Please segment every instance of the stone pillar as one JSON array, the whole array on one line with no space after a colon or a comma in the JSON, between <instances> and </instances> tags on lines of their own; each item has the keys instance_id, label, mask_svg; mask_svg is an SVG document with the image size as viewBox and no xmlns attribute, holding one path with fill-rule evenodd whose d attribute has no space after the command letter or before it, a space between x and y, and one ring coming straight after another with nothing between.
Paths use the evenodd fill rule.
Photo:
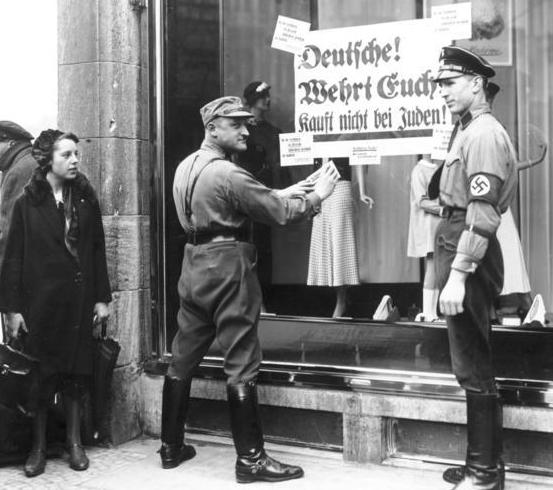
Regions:
<instances>
[{"instance_id":1,"label":"stone pillar","mask_svg":"<svg viewBox=\"0 0 553 490\"><path fill-rule=\"evenodd\" d=\"M72 131L81 138L82 170L89 177L99 196L103 216L109 273L114 299L110 308L109 334L120 341L122 348L114 375L111 413L108 421L112 443L119 443L140 435L140 389L138 377L140 363L150 352L151 331L150 326L149 208L150 176L148 111L147 22L146 10L133 8L129 0L58 0L58 60L59 68L58 128Z\"/></svg>"},{"instance_id":2,"label":"stone pillar","mask_svg":"<svg viewBox=\"0 0 553 490\"><path fill-rule=\"evenodd\" d=\"M353 395L346 398L345 408L343 415L343 460L360 463L373 463L380 464L385 457L385 450L383 418L378 416L370 415L363 413L363 405L360 395Z\"/></svg>"}]
</instances>

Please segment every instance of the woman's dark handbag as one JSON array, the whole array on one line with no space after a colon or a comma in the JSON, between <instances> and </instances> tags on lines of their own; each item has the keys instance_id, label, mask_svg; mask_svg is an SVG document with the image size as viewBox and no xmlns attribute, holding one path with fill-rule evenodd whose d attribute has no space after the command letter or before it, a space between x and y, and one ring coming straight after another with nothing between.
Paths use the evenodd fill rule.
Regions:
<instances>
[{"instance_id":1,"label":"woman's dark handbag","mask_svg":"<svg viewBox=\"0 0 553 490\"><path fill-rule=\"evenodd\" d=\"M121 348L118 342L111 338L107 338L107 321L103 321L101 329L101 336L96 341L93 363L93 374L90 395L90 417L84 417L90 420L85 420L84 427L85 438L89 444L101 442L103 438L102 422L105 416L110 396L112 378L118 356Z\"/></svg>"},{"instance_id":2,"label":"woman's dark handbag","mask_svg":"<svg viewBox=\"0 0 553 490\"><path fill-rule=\"evenodd\" d=\"M33 393L36 393L38 382L39 361L36 359L7 344L0 344L0 405L6 408L21 411L24 415L33 416Z\"/></svg>"}]
</instances>

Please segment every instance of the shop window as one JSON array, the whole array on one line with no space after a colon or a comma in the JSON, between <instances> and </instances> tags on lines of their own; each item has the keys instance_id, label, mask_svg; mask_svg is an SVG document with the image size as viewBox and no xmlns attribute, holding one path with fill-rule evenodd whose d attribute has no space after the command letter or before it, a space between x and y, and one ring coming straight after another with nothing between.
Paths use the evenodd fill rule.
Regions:
<instances>
[{"instance_id":1,"label":"shop window","mask_svg":"<svg viewBox=\"0 0 553 490\"><path fill-rule=\"evenodd\" d=\"M295 103L294 55L270 47L277 17L282 15L310 23L312 31L377 24L428 17L432 7L454 2L437 0L349 0L345 2L334 0L168 0L165 6L166 51L165 80L165 233L166 314L167 348L175 331L178 306L177 282L184 238L172 202L171 184L178 162L198 147L204 135L198 111L203 104L220 95L241 95L251 81L266 81L271 87L271 107L266 119L283 133L295 132ZM472 7L474 40L458 43L479 51L494 64L497 74L494 80L501 88L492 109L512 138L521 161L537 161L551 135L551 27L553 5L545 0L473 0ZM351 190L354 236L360 284L351 288L346 315L357 319L370 319L383 295L390 294L398 307L400 320L405 320L412 312L411 305L421 306L422 274L423 265L419 259L407 257L410 210L410 175L421 152L381 156L380 165L368 165L351 172ZM553 177L549 152L541 163L520 173L519 193L512 207L513 222L520 235L524 264L528 272L530 291L510 291L530 294L512 296L506 304L512 314L521 303L528 309L528 298L541 293L547 311L553 310L553 221L549 196ZM333 288L308 286L312 222L303 222L284 228L273 228L269 237L270 284L266 291L267 310L278 315L330 318L335 297ZM282 188L310 174L315 167L310 165L272 169L272 184ZM376 201L372 210L359 199L359 178L363 179L366 192ZM506 258L509 268L515 259ZM326 157L345 157L329 153Z\"/></svg>"}]
</instances>

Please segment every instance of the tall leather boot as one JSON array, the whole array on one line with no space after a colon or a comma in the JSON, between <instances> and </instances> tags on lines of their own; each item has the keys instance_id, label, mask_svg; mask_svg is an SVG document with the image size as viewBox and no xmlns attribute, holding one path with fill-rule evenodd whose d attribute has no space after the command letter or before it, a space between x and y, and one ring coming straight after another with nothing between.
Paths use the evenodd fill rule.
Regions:
<instances>
[{"instance_id":1,"label":"tall leather boot","mask_svg":"<svg viewBox=\"0 0 553 490\"><path fill-rule=\"evenodd\" d=\"M455 467L450 467L445 470L442 475L444 480L449 483L456 484L464 480L466 470L466 466L453 466ZM496 441L495 443L501 456L503 450L502 431L503 412L502 405L498 398L497 415L497 419L495 425L495 435ZM500 489L503 489L505 484L505 468L503 460L499 456L498 465L498 469L500 477ZM468 450L467 452L467 461L468 459Z\"/></svg>"},{"instance_id":2,"label":"tall leather boot","mask_svg":"<svg viewBox=\"0 0 553 490\"><path fill-rule=\"evenodd\" d=\"M483 394L467 392L467 434L468 438L467 457L463 480L455 486L453 490L503 490L504 473L500 459L502 447L502 429L501 410L498 394Z\"/></svg>"},{"instance_id":3,"label":"tall leather boot","mask_svg":"<svg viewBox=\"0 0 553 490\"><path fill-rule=\"evenodd\" d=\"M45 408L39 408L36 412L32 424L32 447L24 466L24 472L27 477L34 477L43 473L46 465L46 437L47 409Z\"/></svg>"},{"instance_id":4,"label":"tall leather boot","mask_svg":"<svg viewBox=\"0 0 553 490\"><path fill-rule=\"evenodd\" d=\"M246 383L228 384L227 389L232 434L237 454L235 469L236 473L236 479L238 483L247 483L258 481L278 482L302 477L304 473L301 467L281 463L267 455L264 449L264 442L260 418L256 385L254 380Z\"/></svg>"},{"instance_id":5,"label":"tall leather boot","mask_svg":"<svg viewBox=\"0 0 553 490\"><path fill-rule=\"evenodd\" d=\"M89 460L86 454L81 441L80 412L80 386L75 384L67 389L64 393L63 400L66 418L66 431L67 447L69 454L69 464L70 468L76 471L83 471L88 469L89 465Z\"/></svg>"},{"instance_id":6,"label":"tall leather boot","mask_svg":"<svg viewBox=\"0 0 553 490\"><path fill-rule=\"evenodd\" d=\"M161 439L162 445L159 451L161 459L162 468L168 469L177 467L180 463L193 458L196 454L194 447L184 443L184 438L185 422L188 410L191 384L191 379L184 379L182 380L165 376L162 399L162 408Z\"/></svg>"}]
</instances>

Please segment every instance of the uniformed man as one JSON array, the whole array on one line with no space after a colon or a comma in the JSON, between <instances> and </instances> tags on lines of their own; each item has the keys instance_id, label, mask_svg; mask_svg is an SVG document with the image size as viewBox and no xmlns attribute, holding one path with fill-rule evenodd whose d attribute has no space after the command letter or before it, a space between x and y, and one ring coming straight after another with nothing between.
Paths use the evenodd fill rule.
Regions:
<instances>
[{"instance_id":1,"label":"uniformed man","mask_svg":"<svg viewBox=\"0 0 553 490\"><path fill-rule=\"evenodd\" d=\"M440 85L441 94L453 115L458 117L439 183L439 197L444 209L444 216L436 232L436 269L441 291L439 306L447 321L452 367L459 383L466 390L468 446L464 478L454 489L503 489L504 479L501 462L502 442L502 414L494 377L490 338L490 311L502 288L503 266L501 251L495 233L501 219L501 214L506 211L514 195L517 183L516 161L514 149L504 128L492 115L486 99L486 85L495 72L484 59L468 50L450 45L442 49L438 74L434 79Z\"/></svg>"},{"instance_id":2,"label":"uniformed man","mask_svg":"<svg viewBox=\"0 0 553 490\"><path fill-rule=\"evenodd\" d=\"M256 392L256 380L261 360L261 352L257 331L261 300L261 292L256 273L256 248L248 240L248 222L252 220L281 225L313 215L319 211L321 202L331 194L338 179L337 171L331 166L327 166L314 184L303 182L295 185L292 193L280 193L263 185L248 172L230 161L230 153L245 151L248 134L245 122L253 116L243 108L238 97L222 97L207 104L200 110L205 128L205 137L200 149L186 158L176 170L173 193L179 220L188 236L178 287L180 306L177 319L179 328L172 344L172 361L164 382L162 405L161 461L164 468L172 468L195 455L194 447L184 444L184 425L188 406L192 371L200 362L215 337L223 350L232 433L237 454L236 475L237 482L280 481L301 477L304 471L299 467L280 463L265 453ZM291 194L303 194L303 197L282 197Z\"/></svg>"}]
</instances>

